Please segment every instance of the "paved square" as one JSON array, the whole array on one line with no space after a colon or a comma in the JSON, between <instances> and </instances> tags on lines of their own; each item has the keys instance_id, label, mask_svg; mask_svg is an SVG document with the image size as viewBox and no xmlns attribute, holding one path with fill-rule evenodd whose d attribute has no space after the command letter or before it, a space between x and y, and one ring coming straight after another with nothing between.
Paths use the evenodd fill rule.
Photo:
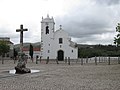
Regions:
<instances>
[{"instance_id":1,"label":"paved square","mask_svg":"<svg viewBox=\"0 0 120 90\"><path fill-rule=\"evenodd\" d=\"M120 90L120 64L111 64L113 65L101 64L97 65L93 64L89 64L81 65L80 63L76 63L74 62L70 65L63 63L65 62L59 62L61 63L57 65L56 62L50 62L49 64L45 64L44 60L42 63L35 64L35 62L33 63L30 61L28 62L27 67L31 69L41 70L39 73L25 74L18 75L10 74L9 75L8 70L14 69L14 68L16 65L13 61L9 60L8 62L6 59L5 64L1 64L1 60L0 63L0 90Z\"/></svg>"}]
</instances>

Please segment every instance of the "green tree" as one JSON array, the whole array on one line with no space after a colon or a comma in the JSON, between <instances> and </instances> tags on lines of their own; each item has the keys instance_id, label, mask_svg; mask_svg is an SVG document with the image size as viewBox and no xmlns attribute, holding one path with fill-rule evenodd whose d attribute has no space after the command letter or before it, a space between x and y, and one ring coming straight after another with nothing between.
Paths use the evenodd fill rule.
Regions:
<instances>
[{"instance_id":1,"label":"green tree","mask_svg":"<svg viewBox=\"0 0 120 90\"><path fill-rule=\"evenodd\" d=\"M29 55L31 56L32 62L33 60L33 47L31 43L29 49Z\"/></svg>"},{"instance_id":2,"label":"green tree","mask_svg":"<svg viewBox=\"0 0 120 90\"><path fill-rule=\"evenodd\" d=\"M17 58L18 53L15 49L14 47L14 60L18 59Z\"/></svg>"},{"instance_id":3,"label":"green tree","mask_svg":"<svg viewBox=\"0 0 120 90\"><path fill-rule=\"evenodd\" d=\"M10 48L6 41L0 41L0 54L2 57L2 65L4 63L4 59L3 58L8 51L9 53Z\"/></svg>"},{"instance_id":4,"label":"green tree","mask_svg":"<svg viewBox=\"0 0 120 90\"><path fill-rule=\"evenodd\" d=\"M114 45L115 43L118 47L120 44L120 24L119 22L116 28L116 32L119 33L115 36L117 37L114 37Z\"/></svg>"}]
</instances>

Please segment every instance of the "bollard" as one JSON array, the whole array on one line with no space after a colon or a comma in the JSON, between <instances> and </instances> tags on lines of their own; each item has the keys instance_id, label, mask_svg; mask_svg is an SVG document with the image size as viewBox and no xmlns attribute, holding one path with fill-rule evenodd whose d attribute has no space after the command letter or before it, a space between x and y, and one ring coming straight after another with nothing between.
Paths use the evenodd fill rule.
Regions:
<instances>
[{"instance_id":1,"label":"bollard","mask_svg":"<svg viewBox=\"0 0 120 90\"><path fill-rule=\"evenodd\" d=\"M83 65L83 58L81 58L81 65Z\"/></svg>"},{"instance_id":2,"label":"bollard","mask_svg":"<svg viewBox=\"0 0 120 90\"><path fill-rule=\"evenodd\" d=\"M47 63L48 65L49 59L49 57L47 57L46 65Z\"/></svg>"},{"instance_id":3,"label":"bollard","mask_svg":"<svg viewBox=\"0 0 120 90\"><path fill-rule=\"evenodd\" d=\"M103 56L100 58L102 59L101 62L103 62Z\"/></svg>"},{"instance_id":4,"label":"bollard","mask_svg":"<svg viewBox=\"0 0 120 90\"><path fill-rule=\"evenodd\" d=\"M2 58L2 64L4 64L4 60Z\"/></svg>"},{"instance_id":5,"label":"bollard","mask_svg":"<svg viewBox=\"0 0 120 90\"><path fill-rule=\"evenodd\" d=\"M65 57L65 63L67 63L67 57Z\"/></svg>"},{"instance_id":6,"label":"bollard","mask_svg":"<svg viewBox=\"0 0 120 90\"><path fill-rule=\"evenodd\" d=\"M108 58L108 65L110 65L110 55Z\"/></svg>"},{"instance_id":7,"label":"bollard","mask_svg":"<svg viewBox=\"0 0 120 90\"><path fill-rule=\"evenodd\" d=\"M86 59L86 63L88 63L88 56Z\"/></svg>"},{"instance_id":8,"label":"bollard","mask_svg":"<svg viewBox=\"0 0 120 90\"><path fill-rule=\"evenodd\" d=\"M105 55L104 58L103 62L105 62L105 57L106 59Z\"/></svg>"},{"instance_id":9,"label":"bollard","mask_svg":"<svg viewBox=\"0 0 120 90\"><path fill-rule=\"evenodd\" d=\"M120 64L120 57L118 57L118 64Z\"/></svg>"},{"instance_id":10,"label":"bollard","mask_svg":"<svg viewBox=\"0 0 120 90\"><path fill-rule=\"evenodd\" d=\"M99 64L100 62L100 55L99 57Z\"/></svg>"},{"instance_id":11,"label":"bollard","mask_svg":"<svg viewBox=\"0 0 120 90\"><path fill-rule=\"evenodd\" d=\"M40 55L40 62L41 64L41 59L42 57Z\"/></svg>"},{"instance_id":12,"label":"bollard","mask_svg":"<svg viewBox=\"0 0 120 90\"><path fill-rule=\"evenodd\" d=\"M58 61L58 57L56 57L56 63L59 64Z\"/></svg>"},{"instance_id":13,"label":"bollard","mask_svg":"<svg viewBox=\"0 0 120 90\"><path fill-rule=\"evenodd\" d=\"M2 64L4 64L4 57L2 55Z\"/></svg>"},{"instance_id":14,"label":"bollard","mask_svg":"<svg viewBox=\"0 0 120 90\"><path fill-rule=\"evenodd\" d=\"M68 65L70 65L70 57L68 57Z\"/></svg>"},{"instance_id":15,"label":"bollard","mask_svg":"<svg viewBox=\"0 0 120 90\"><path fill-rule=\"evenodd\" d=\"M38 64L38 56L36 56L36 64Z\"/></svg>"},{"instance_id":16,"label":"bollard","mask_svg":"<svg viewBox=\"0 0 120 90\"><path fill-rule=\"evenodd\" d=\"M95 55L95 65L97 65L97 57Z\"/></svg>"}]
</instances>

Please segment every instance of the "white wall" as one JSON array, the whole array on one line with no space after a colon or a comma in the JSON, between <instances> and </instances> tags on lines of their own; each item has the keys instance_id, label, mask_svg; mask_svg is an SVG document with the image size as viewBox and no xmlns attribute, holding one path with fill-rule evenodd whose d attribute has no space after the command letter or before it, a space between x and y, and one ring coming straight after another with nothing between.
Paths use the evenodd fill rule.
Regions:
<instances>
[{"instance_id":1,"label":"white wall","mask_svg":"<svg viewBox=\"0 0 120 90\"><path fill-rule=\"evenodd\" d=\"M64 58L66 57L70 57L72 59L77 59L78 57L78 48L71 47L70 44L70 40L69 42L70 38L69 35L64 30L60 29L55 32L54 31L54 20L49 18L46 18L42 20L41 25L41 37L42 45L41 50L42 48L41 52L42 50L41 55L42 53L42 59L47 59L48 56L50 59L56 59L57 55L57 53L59 50L63 50L64 52ZM46 35L45 33L46 29L45 31L46 27L46 22L48 22L50 33ZM59 44L59 38L63 38L63 44ZM49 49L49 54L48 52ZM73 53L72 51L73 49Z\"/></svg>"},{"instance_id":2,"label":"white wall","mask_svg":"<svg viewBox=\"0 0 120 90\"><path fill-rule=\"evenodd\" d=\"M73 47L69 46L70 44L69 40L70 40L70 38L69 36L68 33L66 33L64 30L58 30L58 31L57 30L54 36L55 39L54 39L54 47L52 48L56 53L55 55L56 55L57 58L57 52L58 52L58 50L63 50L64 51L64 59L65 57L70 57L71 59L77 59L78 56L77 56L78 55L78 49L77 48L73 48ZM63 38L63 44L59 44L59 38ZM62 46L60 47L60 45ZM72 52L73 49L73 52ZM54 47L55 47L55 48Z\"/></svg>"},{"instance_id":3,"label":"white wall","mask_svg":"<svg viewBox=\"0 0 120 90\"><path fill-rule=\"evenodd\" d=\"M49 54L51 53L48 53L48 50L51 51L50 48L51 48L51 44L54 32L54 23L55 25L53 18L48 18L48 17L44 19L43 19L41 23L41 36L42 46L41 47L42 51L41 49L42 53L42 58L46 59L46 58L51 56ZM46 26L49 26L49 34L46 34ZM46 25L47 22L48 25Z\"/></svg>"}]
</instances>

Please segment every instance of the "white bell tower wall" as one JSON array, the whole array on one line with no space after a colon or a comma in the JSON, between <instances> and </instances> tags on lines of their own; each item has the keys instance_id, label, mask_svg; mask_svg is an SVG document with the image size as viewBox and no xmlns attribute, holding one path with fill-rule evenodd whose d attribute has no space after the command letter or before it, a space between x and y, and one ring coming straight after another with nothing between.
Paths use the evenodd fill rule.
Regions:
<instances>
[{"instance_id":1,"label":"white bell tower wall","mask_svg":"<svg viewBox=\"0 0 120 90\"><path fill-rule=\"evenodd\" d=\"M48 15L47 18L42 18L41 25L41 53L42 59L47 59L47 57L51 58L50 55L51 57L50 53L51 55L51 46L53 45L51 45L53 41L54 28L55 24L54 19L49 17Z\"/></svg>"}]
</instances>

